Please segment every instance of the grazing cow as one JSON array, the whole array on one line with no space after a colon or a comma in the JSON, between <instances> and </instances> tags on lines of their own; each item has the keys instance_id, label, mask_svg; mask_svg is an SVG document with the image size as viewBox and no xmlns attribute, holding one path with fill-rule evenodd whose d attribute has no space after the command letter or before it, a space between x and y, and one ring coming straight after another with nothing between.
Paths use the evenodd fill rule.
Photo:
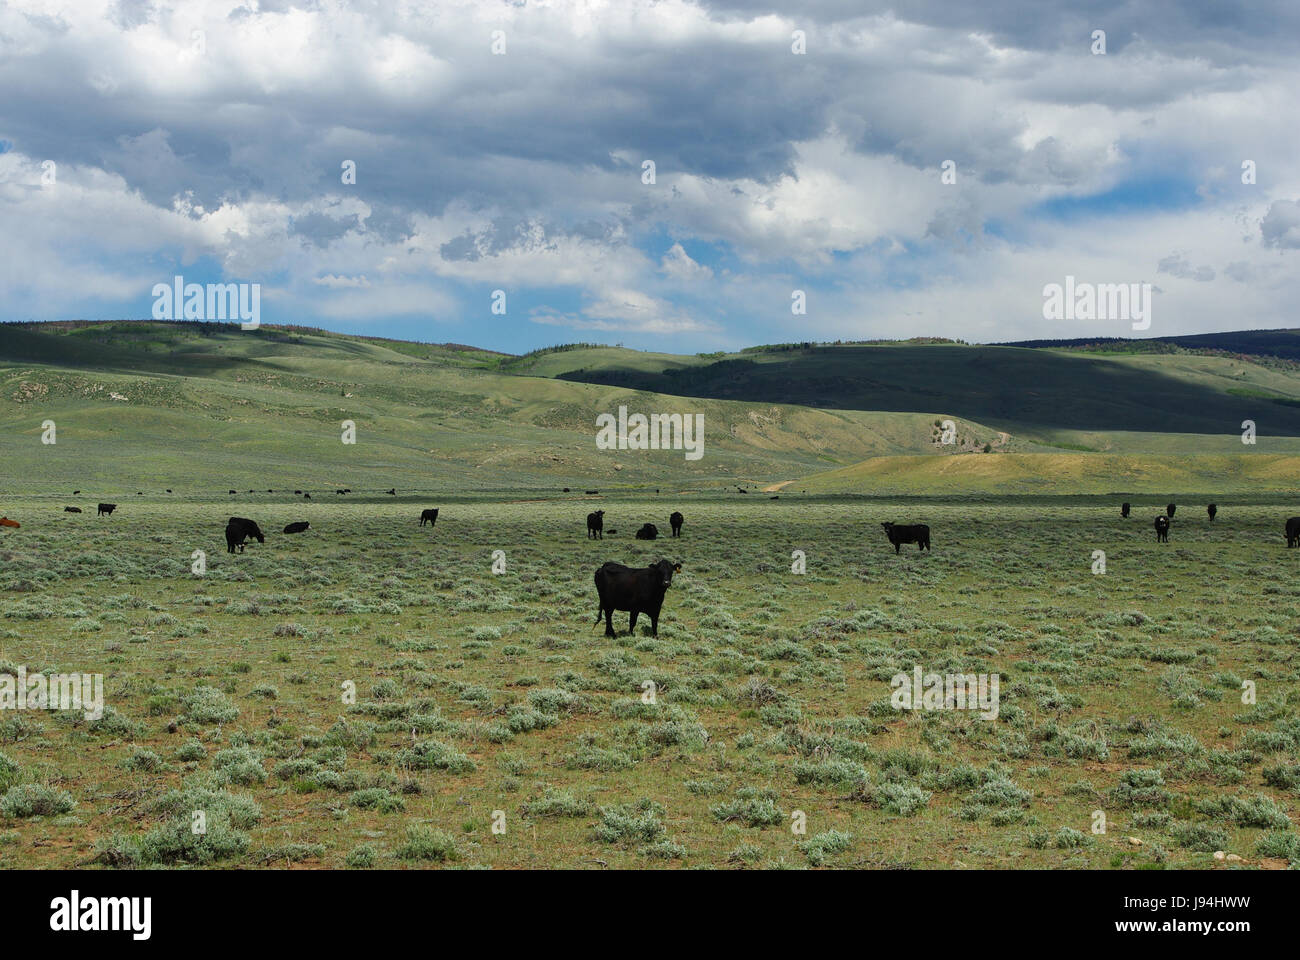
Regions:
<instances>
[{"instance_id":1,"label":"grazing cow","mask_svg":"<svg viewBox=\"0 0 1300 960\"><path fill-rule=\"evenodd\" d=\"M283 529L283 534L294 534L303 532L309 529L310 525L309 522L303 521L289 523Z\"/></svg>"},{"instance_id":2,"label":"grazing cow","mask_svg":"<svg viewBox=\"0 0 1300 960\"><path fill-rule=\"evenodd\" d=\"M780 499L779 495L775 495L768 498L771 500L778 500Z\"/></svg>"},{"instance_id":3,"label":"grazing cow","mask_svg":"<svg viewBox=\"0 0 1300 960\"><path fill-rule=\"evenodd\" d=\"M1130 516L1131 506L1129 502L1124 502L1121 507L1121 517L1126 519Z\"/></svg>"},{"instance_id":4,"label":"grazing cow","mask_svg":"<svg viewBox=\"0 0 1300 960\"><path fill-rule=\"evenodd\" d=\"M396 495L396 491L394 487L386 492L390 495Z\"/></svg>"},{"instance_id":5,"label":"grazing cow","mask_svg":"<svg viewBox=\"0 0 1300 960\"><path fill-rule=\"evenodd\" d=\"M98 506L97 516L107 515L111 515L116 508L118 504L106 503L99 503Z\"/></svg>"},{"instance_id":6,"label":"grazing cow","mask_svg":"<svg viewBox=\"0 0 1300 960\"><path fill-rule=\"evenodd\" d=\"M137 494L137 496L143 496L143 492L142 491L138 491Z\"/></svg>"},{"instance_id":7,"label":"grazing cow","mask_svg":"<svg viewBox=\"0 0 1300 960\"><path fill-rule=\"evenodd\" d=\"M570 488L566 487L565 489L564 487L562 492L566 493L570 493Z\"/></svg>"},{"instance_id":8,"label":"grazing cow","mask_svg":"<svg viewBox=\"0 0 1300 960\"><path fill-rule=\"evenodd\" d=\"M80 495L81 491L80 490L76 490L73 495L76 496L76 495Z\"/></svg>"},{"instance_id":9,"label":"grazing cow","mask_svg":"<svg viewBox=\"0 0 1300 960\"><path fill-rule=\"evenodd\" d=\"M596 490L586 490L585 493L587 495L598 495L600 491Z\"/></svg>"},{"instance_id":10,"label":"grazing cow","mask_svg":"<svg viewBox=\"0 0 1300 960\"><path fill-rule=\"evenodd\" d=\"M1166 507L1166 514L1169 519L1172 519L1175 513L1176 509L1176 504L1172 503L1168 503Z\"/></svg>"},{"instance_id":11,"label":"grazing cow","mask_svg":"<svg viewBox=\"0 0 1300 960\"><path fill-rule=\"evenodd\" d=\"M20 523L17 522L6 517L0 517L0 526L12 528L20 528Z\"/></svg>"},{"instance_id":12,"label":"grazing cow","mask_svg":"<svg viewBox=\"0 0 1300 960\"><path fill-rule=\"evenodd\" d=\"M274 490L270 489L268 489L267 492L270 493L274 493Z\"/></svg>"},{"instance_id":13,"label":"grazing cow","mask_svg":"<svg viewBox=\"0 0 1300 960\"><path fill-rule=\"evenodd\" d=\"M738 491L741 494L746 494L749 492L745 489L737 487Z\"/></svg>"},{"instance_id":14,"label":"grazing cow","mask_svg":"<svg viewBox=\"0 0 1300 960\"><path fill-rule=\"evenodd\" d=\"M302 495L303 491L301 490L295 490L294 493L296 495Z\"/></svg>"},{"instance_id":15,"label":"grazing cow","mask_svg":"<svg viewBox=\"0 0 1300 960\"><path fill-rule=\"evenodd\" d=\"M304 493L303 495L304 499L311 499L311 494L309 493Z\"/></svg>"},{"instance_id":16,"label":"grazing cow","mask_svg":"<svg viewBox=\"0 0 1300 960\"><path fill-rule=\"evenodd\" d=\"M605 511L599 510L587 515L587 534L589 539L599 538L603 539L603 516Z\"/></svg>"},{"instance_id":17,"label":"grazing cow","mask_svg":"<svg viewBox=\"0 0 1300 960\"><path fill-rule=\"evenodd\" d=\"M343 493L348 494L352 492L350 488L344 488Z\"/></svg>"},{"instance_id":18,"label":"grazing cow","mask_svg":"<svg viewBox=\"0 0 1300 960\"><path fill-rule=\"evenodd\" d=\"M680 512L674 511L670 516L670 524L673 537L679 537L684 519Z\"/></svg>"},{"instance_id":19,"label":"grazing cow","mask_svg":"<svg viewBox=\"0 0 1300 960\"><path fill-rule=\"evenodd\" d=\"M1169 517L1162 515L1156 518L1154 523L1157 537L1157 542L1168 542Z\"/></svg>"},{"instance_id":20,"label":"grazing cow","mask_svg":"<svg viewBox=\"0 0 1300 960\"><path fill-rule=\"evenodd\" d=\"M881 525L884 529L890 542L895 546L896 554L900 553L901 545L905 543L918 543L918 550L930 550L930 531L928 525L923 524L911 525L900 525L884 521Z\"/></svg>"},{"instance_id":21,"label":"grazing cow","mask_svg":"<svg viewBox=\"0 0 1300 960\"><path fill-rule=\"evenodd\" d=\"M596 622L603 616L606 622L605 636L615 637L612 625L612 613L617 610L630 612L629 632L634 632L638 614L645 613L650 617L653 635L657 637L657 623L665 593L671 583L673 573L681 571L681 565L662 559L644 568L632 568L613 562L607 562L597 569L594 578L599 597L600 605Z\"/></svg>"},{"instance_id":22,"label":"grazing cow","mask_svg":"<svg viewBox=\"0 0 1300 960\"><path fill-rule=\"evenodd\" d=\"M228 490L229 494L233 495L237 493L237 491L233 489Z\"/></svg>"},{"instance_id":23,"label":"grazing cow","mask_svg":"<svg viewBox=\"0 0 1300 960\"><path fill-rule=\"evenodd\" d=\"M171 489L167 489L166 491L169 495L170 494L173 492Z\"/></svg>"},{"instance_id":24,"label":"grazing cow","mask_svg":"<svg viewBox=\"0 0 1300 960\"><path fill-rule=\"evenodd\" d=\"M1214 520L1217 513L1217 505L1211 502L1207 507L1207 512L1210 522Z\"/></svg>"},{"instance_id":25,"label":"grazing cow","mask_svg":"<svg viewBox=\"0 0 1300 960\"><path fill-rule=\"evenodd\" d=\"M247 518L230 517L225 532L229 553L235 553L237 546L242 554L248 537L253 537L260 543L264 543L265 539L263 533L255 522Z\"/></svg>"},{"instance_id":26,"label":"grazing cow","mask_svg":"<svg viewBox=\"0 0 1300 960\"><path fill-rule=\"evenodd\" d=\"M64 512L71 513L82 513L81 508L70 506L64 508Z\"/></svg>"},{"instance_id":27,"label":"grazing cow","mask_svg":"<svg viewBox=\"0 0 1300 960\"><path fill-rule=\"evenodd\" d=\"M420 525L423 526L427 522L430 526L434 526L438 517L439 511L438 507L433 509L426 509L421 512Z\"/></svg>"},{"instance_id":28,"label":"grazing cow","mask_svg":"<svg viewBox=\"0 0 1300 960\"><path fill-rule=\"evenodd\" d=\"M1287 520L1285 529L1288 548L1300 546L1300 517L1292 517Z\"/></svg>"},{"instance_id":29,"label":"grazing cow","mask_svg":"<svg viewBox=\"0 0 1300 960\"><path fill-rule=\"evenodd\" d=\"M341 489L336 489L336 495L342 495L345 491Z\"/></svg>"},{"instance_id":30,"label":"grazing cow","mask_svg":"<svg viewBox=\"0 0 1300 960\"><path fill-rule=\"evenodd\" d=\"M647 540L652 540L657 539L658 533L657 526L652 523L646 522L635 534L636 539Z\"/></svg>"}]
</instances>

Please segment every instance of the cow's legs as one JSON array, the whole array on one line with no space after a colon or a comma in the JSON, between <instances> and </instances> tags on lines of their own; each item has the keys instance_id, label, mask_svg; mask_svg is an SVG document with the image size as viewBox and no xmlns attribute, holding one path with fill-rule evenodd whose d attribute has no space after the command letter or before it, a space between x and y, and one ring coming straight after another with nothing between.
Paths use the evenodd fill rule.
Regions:
<instances>
[{"instance_id":1,"label":"cow's legs","mask_svg":"<svg viewBox=\"0 0 1300 960\"><path fill-rule=\"evenodd\" d=\"M613 610L611 606L604 609L606 624L605 636L611 638L616 636L615 632L612 626L612 616Z\"/></svg>"},{"instance_id":2,"label":"cow's legs","mask_svg":"<svg viewBox=\"0 0 1300 960\"><path fill-rule=\"evenodd\" d=\"M635 635L635 628L638 615L638 611L634 610L630 612L630 617L629 630L632 635Z\"/></svg>"},{"instance_id":3,"label":"cow's legs","mask_svg":"<svg viewBox=\"0 0 1300 960\"><path fill-rule=\"evenodd\" d=\"M657 638L657 625L658 615L654 613L650 614L652 626L652 635Z\"/></svg>"}]
</instances>

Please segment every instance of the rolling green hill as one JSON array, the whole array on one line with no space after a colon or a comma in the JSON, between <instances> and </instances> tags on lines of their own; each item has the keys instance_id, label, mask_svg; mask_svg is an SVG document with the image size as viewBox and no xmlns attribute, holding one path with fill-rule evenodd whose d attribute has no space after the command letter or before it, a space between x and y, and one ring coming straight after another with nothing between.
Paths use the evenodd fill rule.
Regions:
<instances>
[{"instance_id":1,"label":"rolling green hill","mask_svg":"<svg viewBox=\"0 0 1300 960\"><path fill-rule=\"evenodd\" d=\"M1003 347L898 344L826 346L750 352L655 369L641 356L626 358L611 350L572 351L538 360L536 368L563 379L694 396L755 402L774 399L823 408L896 411L942 410L1048 444L1063 431L1126 431L1190 434L1237 434L1244 419L1254 419L1269 436L1300 437L1300 376L1244 360L1195 355L1100 356L1069 351Z\"/></svg>"},{"instance_id":2,"label":"rolling green hill","mask_svg":"<svg viewBox=\"0 0 1300 960\"><path fill-rule=\"evenodd\" d=\"M269 328L246 332L225 324L125 322L0 325L0 491L63 495L82 486L107 499L176 490L176 495L224 498L228 491L307 489L318 495L346 486L363 495L435 493L443 497L491 490L678 489L722 491L738 483L823 493L1105 492L1122 489L1290 492L1300 481L1300 377L1285 365L1188 352L1097 355L1063 349L907 344L757 348L730 355L680 356L583 345L515 357L455 344L424 344L349 336L302 328ZM605 451L595 448L595 417L622 407L641 413L699 413L705 416L705 457L690 462L681 451ZM1243 446L1239 424L1248 418L1258 423L1258 444ZM957 442L940 444L940 422L955 421ZM342 443L342 423L356 423L357 443ZM57 443L41 443L46 420L55 422Z\"/></svg>"},{"instance_id":3,"label":"rolling green hill","mask_svg":"<svg viewBox=\"0 0 1300 960\"><path fill-rule=\"evenodd\" d=\"M310 331L265 328L246 333L231 325L114 323L0 328L0 490L92 487L104 497L152 495L167 487L190 496L282 488L429 491L638 487L684 484L703 487L803 476L877 455L920 452L933 446L930 414L824 411L777 403L694 400L506 372L500 355L463 347L405 344ZM682 451L600 451L595 446L595 416L616 412L621 404L633 411L699 413L705 416L705 457L687 461ZM996 438L994 430L963 422L962 432L972 438ZM345 419L357 424L356 445L340 442ZM42 423L55 421L56 444L42 444Z\"/></svg>"}]
</instances>

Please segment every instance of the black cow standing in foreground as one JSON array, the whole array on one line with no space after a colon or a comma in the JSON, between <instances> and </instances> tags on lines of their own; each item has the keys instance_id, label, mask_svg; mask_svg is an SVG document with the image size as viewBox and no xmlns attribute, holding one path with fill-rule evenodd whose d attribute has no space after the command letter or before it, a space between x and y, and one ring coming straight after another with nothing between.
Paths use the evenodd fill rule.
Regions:
<instances>
[{"instance_id":1,"label":"black cow standing in foreground","mask_svg":"<svg viewBox=\"0 0 1300 960\"><path fill-rule=\"evenodd\" d=\"M587 534L589 539L594 538L598 538L603 539L603 520L604 510L599 510L588 514L587 519Z\"/></svg>"},{"instance_id":2,"label":"black cow standing in foreground","mask_svg":"<svg viewBox=\"0 0 1300 960\"><path fill-rule=\"evenodd\" d=\"M1172 519L1176 511L1176 504L1172 503L1168 503L1166 509L1166 514L1169 519Z\"/></svg>"},{"instance_id":3,"label":"black cow standing in foreground","mask_svg":"<svg viewBox=\"0 0 1300 960\"><path fill-rule=\"evenodd\" d=\"M604 616L606 623L605 636L616 637L612 624L613 611L627 611L630 615L629 631L634 633L638 615L643 612L651 618L652 634L657 637L657 623L663 600L674 573L681 571L681 563L673 564L663 558L645 568L632 568L613 562L607 562L595 571L594 579L600 602L596 623Z\"/></svg>"},{"instance_id":4,"label":"black cow standing in foreground","mask_svg":"<svg viewBox=\"0 0 1300 960\"><path fill-rule=\"evenodd\" d=\"M1211 502L1207 507L1207 513L1210 521L1214 520L1217 513L1217 505Z\"/></svg>"},{"instance_id":5,"label":"black cow standing in foreground","mask_svg":"<svg viewBox=\"0 0 1300 960\"><path fill-rule=\"evenodd\" d=\"M673 537L679 537L684 519L680 512L674 511L670 516L670 523Z\"/></svg>"},{"instance_id":6,"label":"black cow standing in foreground","mask_svg":"<svg viewBox=\"0 0 1300 960\"><path fill-rule=\"evenodd\" d=\"M1300 546L1300 517L1292 517L1287 520L1285 529L1288 548Z\"/></svg>"},{"instance_id":7,"label":"black cow standing in foreground","mask_svg":"<svg viewBox=\"0 0 1300 960\"><path fill-rule=\"evenodd\" d=\"M1155 528L1157 536L1157 542L1168 542L1169 517L1162 515L1155 518Z\"/></svg>"},{"instance_id":8,"label":"black cow standing in foreground","mask_svg":"<svg viewBox=\"0 0 1300 960\"><path fill-rule=\"evenodd\" d=\"M435 525L439 512L438 508L426 509L421 512L420 525L423 526L427 522L431 527Z\"/></svg>"},{"instance_id":9,"label":"black cow standing in foreground","mask_svg":"<svg viewBox=\"0 0 1300 960\"><path fill-rule=\"evenodd\" d=\"M228 553L235 553L237 546L242 554L246 542L249 537L255 538L259 543L265 543L265 537L256 522L246 518L230 517L225 532L228 548Z\"/></svg>"},{"instance_id":10,"label":"black cow standing in foreground","mask_svg":"<svg viewBox=\"0 0 1300 960\"><path fill-rule=\"evenodd\" d=\"M117 505L109 503L99 503L98 506L97 516L107 515L111 515L115 509Z\"/></svg>"},{"instance_id":11,"label":"black cow standing in foreground","mask_svg":"<svg viewBox=\"0 0 1300 960\"><path fill-rule=\"evenodd\" d=\"M635 534L636 539L647 540L653 540L658 538L658 531L657 526L652 523L646 522Z\"/></svg>"},{"instance_id":12,"label":"black cow standing in foreground","mask_svg":"<svg viewBox=\"0 0 1300 960\"><path fill-rule=\"evenodd\" d=\"M288 523L283 529L283 534L294 534L306 531L310 528L310 523L305 521Z\"/></svg>"},{"instance_id":13,"label":"black cow standing in foreground","mask_svg":"<svg viewBox=\"0 0 1300 960\"><path fill-rule=\"evenodd\" d=\"M1121 517L1126 519L1130 516L1131 506L1129 502L1124 502L1121 506Z\"/></svg>"},{"instance_id":14,"label":"black cow standing in foreground","mask_svg":"<svg viewBox=\"0 0 1300 960\"><path fill-rule=\"evenodd\" d=\"M900 553L901 545L905 543L918 543L918 550L930 550L930 531L928 525L923 524L911 525L900 525L884 521L881 525L884 529L890 542L895 546L896 554Z\"/></svg>"}]
</instances>

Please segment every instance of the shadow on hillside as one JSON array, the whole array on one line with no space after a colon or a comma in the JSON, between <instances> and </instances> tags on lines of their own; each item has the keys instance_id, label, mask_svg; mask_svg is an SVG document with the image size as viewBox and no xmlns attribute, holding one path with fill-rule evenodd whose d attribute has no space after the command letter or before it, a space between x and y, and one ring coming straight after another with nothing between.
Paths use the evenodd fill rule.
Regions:
<instances>
[{"instance_id":1,"label":"shadow on hillside","mask_svg":"<svg viewBox=\"0 0 1300 960\"><path fill-rule=\"evenodd\" d=\"M1204 386L1094 356L1068 356L1029 349L950 346L821 347L750 358L729 358L711 364L653 373L625 369L581 370L560 374L561 379L713 399L798 404L831 409L937 413L963 417L1004 429L1022 427L1149 432L1223 434L1240 433L1242 420L1253 419L1262 435L1300 436L1300 408L1268 399L1235 396Z\"/></svg>"},{"instance_id":2,"label":"shadow on hillside","mask_svg":"<svg viewBox=\"0 0 1300 960\"><path fill-rule=\"evenodd\" d=\"M0 324L0 361L37 363L67 368L122 374L164 374L201 377L236 371L255 365L260 369L290 371L290 366L276 362L277 357L290 355L305 343L304 335L278 330L241 331L236 324L188 324L193 329L175 332L160 324L141 323L137 325L118 324L83 328L75 333L30 330L15 324ZM312 347L341 359L373 359L373 349L364 343L340 338L312 342Z\"/></svg>"}]
</instances>

